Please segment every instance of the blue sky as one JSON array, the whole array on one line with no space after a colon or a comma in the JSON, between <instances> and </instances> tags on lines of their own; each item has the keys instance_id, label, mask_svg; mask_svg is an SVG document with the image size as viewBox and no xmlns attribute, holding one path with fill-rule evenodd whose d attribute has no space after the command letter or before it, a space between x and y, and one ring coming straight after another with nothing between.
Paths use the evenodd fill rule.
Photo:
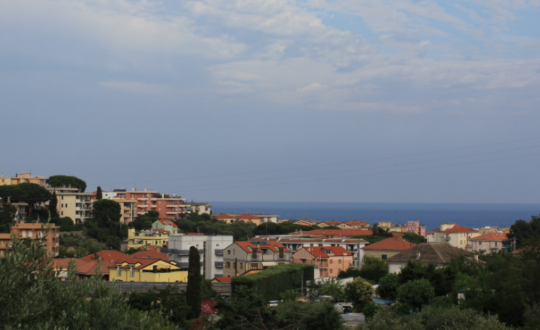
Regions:
<instances>
[{"instance_id":1,"label":"blue sky","mask_svg":"<svg viewBox=\"0 0 540 330\"><path fill-rule=\"evenodd\" d=\"M0 2L0 101L3 148L1 170L5 175L30 171L37 175L69 174L84 178L91 188L143 188L178 194L189 199L220 201L440 202L538 203L537 181L540 142L538 130L540 95L540 0L479 0L446 2L409 0L333 0L144 1L20 0Z\"/></svg>"}]
</instances>

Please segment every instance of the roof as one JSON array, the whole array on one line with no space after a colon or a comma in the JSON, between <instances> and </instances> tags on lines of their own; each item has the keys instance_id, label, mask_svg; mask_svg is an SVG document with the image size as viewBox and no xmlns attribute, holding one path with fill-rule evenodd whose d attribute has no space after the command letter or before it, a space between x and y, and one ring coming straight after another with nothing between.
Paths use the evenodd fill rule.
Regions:
<instances>
[{"instance_id":1,"label":"roof","mask_svg":"<svg viewBox=\"0 0 540 330\"><path fill-rule=\"evenodd\" d=\"M446 243L421 243L407 250L401 252L387 259L387 262L401 262L405 263L412 259L424 262L424 263L447 264L454 258L457 258L461 253L465 256L470 255L470 252L452 246Z\"/></svg>"},{"instance_id":2,"label":"roof","mask_svg":"<svg viewBox=\"0 0 540 330\"><path fill-rule=\"evenodd\" d=\"M214 278L217 282L226 283L231 283L232 279L232 277L217 277L215 278Z\"/></svg>"},{"instance_id":3,"label":"roof","mask_svg":"<svg viewBox=\"0 0 540 330\"><path fill-rule=\"evenodd\" d=\"M79 259L88 262L95 260L96 260L96 256L101 258L102 259L107 261L111 261L111 259L114 263L115 261L123 259L129 256L120 252L112 250L105 250L84 257Z\"/></svg>"},{"instance_id":4,"label":"roof","mask_svg":"<svg viewBox=\"0 0 540 330\"><path fill-rule=\"evenodd\" d=\"M429 231L431 232L427 232L426 235L432 235L435 233L433 232Z\"/></svg>"},{"instance_id":5,"label":"roof","mask_svg":"<svg viewBox=\"0 0 540 330\"><path fill-rule=\"evenodd\" d=\"M176 228L178 227L175 223L170 220L158 220L161 224L174 227Z\"/></svg>"},{"instance_id":6,"label":"roof","mask_svg":"<svg viewBox=\"0 0 540 330\"><path fill-rule=\"evenodd\" d=\"M316 230L306 231L300 232L298 231L293 234L315 235L335 236L339 236L341 235L342 237L351 236L372 235L372 231L368 230L358 229L320 229Z\"/></svg>"},{"instance_id":7,"label":"roof","mask_svg":"<svg viewBox=\"0 0 540 330\"><path fill-rule=\"evenodd\" d=\"M226 214L220 214L218 215L213 217L213 218L218 219L234 219L237 217Z\"/></svg>"},{"instance_id":8,"label":"roof","mask_svg":"<svg viewBox=\"0 0 540 330\"><path fill-rule=\"evenodd\" d=\"M417 244L406 241L401 238L397 237L391 237L381 241L362 247L363 250L375 250L398 251L403 251L411 248Z\"/></svg>"},{"instance_id":9,"label":"roof","mask_svg":"<svg viewBox=\"0 0 540 330\"><path fill-rule=\"evenodd\" d=\"M237 216L236 219L250 219L257 220L261 219L259 217L248 214L244 214Z\"/></svg>"},{"instance_id":10,"label":"roof","mask_svg":"<svg viewBox=\"0 0 540 330\"><path fill-rule=\"evenodd\" d=\"M166 255L156 251L140 251L130 255L130 257L135 258L157 259L163 260L165 261L169 261L169 259Z\"/></svg>"},{"instance_id":11,"label":"roof","mask_svg":"<svg viewBox=\"0 0 540 330\"><path fill-rule=\"evenodd\" d=\"M325 223L329 225L338 225L342 223L343 222L337 221L326 221L323 223Z\"/></svg>"},{"instance_id":12,"label":"roof","mask_svg":"<svg viewBox=\"0 0 540 330\"><path fill-rule=\"evenodd\" d=\"M490 232L483 235L478 236L470 239L472 241L501 241L509 239L505 233L503 233Z\"/></svg>"},{"instance_id":13,"label":"roof","mask_svg":"<svg viewBox=\"0 0 540 330\"><path fill-rule=\"evenodd\" d=\"M253 252L251 251L256 250L259 252L264 252L264 249L268 249L274 252L279 252L279 248L283 248L285 253L286 252L290 252L291 251L284 246L284 245L276 241L264 241L265 244L264 244L257 246L257 244L253 242L239 241L238 241L234 243L241 247L244 251L249 252Z\"/></svg>"},{"instance_id":14,"label":"roof","mask_svg":"<svg viewBox=\"0 0 540 330\"><path fill-rule=\"evenodd\" d=\"M455 224L454 225L454 226L445 230L441 231L447 233L456 233L473 232L477 232L479 231L470 228Z\"/></svg>"},{"instance_id":15,"label":"roof","mask_svg":"<svg viewBox=\"0 0 540 330\"><path fill-rule=\"evenodd\" d=\"M72 258L53 258L54 268L57 269L67 269L69 265L69 264L73 259L75 262L76 268L77 270L83 265L87 263L87 262L80 259Z\"/></svg>"},{"instance_id":16,"label":"roof","mask_svg":"<svg viewBox=\"0 0 540 330\"><path fill-rule=\"evenodd\" d=\"M349 221L345 222L345 224L352 225L369 226L370 224L364 221L360 221L352 220L354 221Z\"/></svg>"},{"instance_id":17,"label":"roof","mask_svg":"<svg viewBox=\"0 0 540 330\"><path fill-rule=\"evenodd\" d=\"M333 256L351 256L353 255L344 248L340 246L326 246L324 247L302 247L310 253L315 257L318 258L327 258L331 257L330 253Z\"/></svg>"},{"instance_id":18,"label":"roof","mask_svg":"<svg viewBox=\"0 0 540 330\"><path fill-rule=\"evenodd\" d=\"M0 239L10 239L10 234L8 233L0 233Z\"/></svg>"}]
</instances>

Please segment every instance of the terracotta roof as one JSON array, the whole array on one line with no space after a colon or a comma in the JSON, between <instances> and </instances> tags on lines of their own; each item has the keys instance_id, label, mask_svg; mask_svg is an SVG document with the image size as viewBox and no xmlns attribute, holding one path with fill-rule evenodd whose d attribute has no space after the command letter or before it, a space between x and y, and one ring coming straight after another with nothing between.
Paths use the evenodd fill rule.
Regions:
<instances>
[{"instance_id":1,"label":"terracotta roof","mask_svg":"<svg viewBox=\"0 0 540 330\"><path fill-rule=\"evenodd\" d=\"M318 229L320 230L315 230L299 232L299 231L293 233L295 234L316 235L335 236L339 237L339 235L342 235L342 237L353 236L368 235L372 235L372 231L368 230L356 229L327 229L329 230L322 229Z\"/></svg>"},{"instance_id":2,"label":"terracotta roof","mask_svg":"<svg viewBox=\"0 0 540 330\"><path fill-rule=\"evenodd\" d=\"M469 240L476 241L501 241L506 240L508 239L506 234L502 233L490 232L473 238L472 238Z\"/></svg>"},{"instance_id":3,"label":"terracotta roof","mask_svg":"<svg viewBox=\"0 0 540 330\"><path fill-rule=\"evenodd\" d=\"M114 262L118 260L124 259L129 256L120 252L112 250L106 250L98 252L96 254L92 254L79 259L88 262L95 260L96 260L95 255L108 262L112 261Z\"/></svg>"},{"instance_id":4,"label":"terracotta roof","mask_svg":"<svg viewBox=\"0 0 540 330\"><path fill-rule=\"evenodd\" d=\"M324 247L302 247L310 253L315 257L317 258L321 257L322 258L328 258L330 257L329 253L333 254L333 256L351 256L353 255L344 248L340 246L326 246Z\"/></svg>"},{"instance_id":5,"label":"terracotta roof","mask_svg":"<svg viewBox=\"0 0 540 330\"><path fill-rule=\"evenodd\" d=\"M74 259L76 267L77 270L83 265L87 263L87 262L80 259L72 258L53 258L54 268L57 269L67 269L70 262Z\"/></svg>"},{"instance_id":6,"label":"terracotta roof","mask_svg":"<svg viewBox=\"0 0 540 330\"><path fill-rule=\"evenodd\" d=\"M441 232L450 233L456 233L473 232L477 232L479 231L470 228L455 224L454 225L454 226L443 231Z\"/></svg>"},{"instance_id":7,"label":"terracotta roof","mask_svg":"<svg viewBox=\"0 0 540 330\"><path fill-rule=\"evenodd\" d=\"M10 234L8 233L0 233L0 239L10 239Z\"/></svg>"},{"instance_id":8,"label":"terracotta roof","mask_svg":"<svg viewBox=\"0 0 540 330\"><path fill-rule=\"evenodd\" d=\"M222 283L231 283L232 279L232 277L216 277L215 280Z\"/></svg>"},{"instance_id":9,"label":"terracotta roof","mask_svg":"<svg viewBox=\"0 0 540 330\"><path fill-rule=\"evenodd\" d=\"M79 274L86 275L92 275L96 273L96 269L98 264L98 261L94 260L91 261L81 265L78 269L77 273ZM102 260L101 262L101 266L99 272L101 274L108 274L109 272L108 266L113 263L109 261Z\"/></svg>"},{"instance_id":10,"label":"terracotta roof","mask_svg":"<svg viewBox=\"0 0 540 330\"><path fill-rule=\"evenodd\" d=\"M133 258L143 258L154 259L158 259L166 261L169 261L169 259L166 255L156 251L140 251L129 255Z\"/></svg>"},{"instance_id":11,"label":"terracotta roof","mask_svg":"<svg viewBox=\"0 0 540 330\"><path fill-rule=\"evenodd\" d=\"M264 240L264 242L268 245L260 245L260 249L263 250L266 248L267 248L273 251L274 252L279 252L279 248L283 248L284 250L284 252L290 252L290 250L286 248L283 244L280 243L275 240ZM260 240L255 239L252 239L252 242L262 241L259 239ZM251 243L254 244L256 247L256 243Z\"/></svg>"},{"instance_id":12,"label":"terracotta roof","mask_svg":"<svg viewBox=\"0 0 540 330\"><path fill-rule=\"evenodd\" d=\"M175 228L179 227L175 224L175 223L170 220L158 220L161 224L171 226Z\"/></svg>"},{"instance_id":13,"label":"terracotta roof","mask_svg":"<svg viewBox=\"0 0 540 330\"><path fill-rule=\"evenodd\" d=\"M259 217L258 217L251 215L247 214L243 214L241 215L236 217L236 219L254 219L259 220Z\"/></svg>"},{"instance_id":14,"label":"terracotta roof","mask_svg":"<svg viewBox=\"0 0 540 330\"><path fill-rule=\"evenodd\" d=\"M226 214L221 214L216 216L215 216L212 218L219 219L234 219L237 217Z\"/></svg>"},{"instance_id":15,"label":"terracotta roof","mask_svg":"<svg viewBox=\"0 0 540 330\"><path fill-rule=\"evenodd\" d=\"M427 232L426 235L432 235L435 233L433 232L429 231L431 232Z\"/></svg>"},{"instance_id":16,"label":"terracotta roof","mask_svg":"<svg viewBox=\"0 0 540 330\"><path fill-rule=\"evenodd\" d=\"M450 263L452 258L457 258L461 253L465 256L470 255L470 252L452 246L446 243L421 243L407 250L401 252L387 259L387 262L407 262L411 259L421 261L425 263L446 264Z\"/></svg>"},{"instance_id":17,"label":"terracotta roof","mask_svg":"<svg viewBox=\"0 0 540 330\"><path fill-rule=\"evenodd\" d=\"M406 241L400 238L395 237L391 237L381 241L362 247L363 250L376 250L399 251L403 251L415 246L416 244Z\"/></svg>"}]
</instances>

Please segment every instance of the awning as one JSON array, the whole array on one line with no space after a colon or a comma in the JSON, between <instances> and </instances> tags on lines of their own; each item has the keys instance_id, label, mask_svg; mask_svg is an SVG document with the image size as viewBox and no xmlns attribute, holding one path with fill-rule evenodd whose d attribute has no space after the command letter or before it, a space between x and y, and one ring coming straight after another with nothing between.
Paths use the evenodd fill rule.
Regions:
<instances>
[{"instance_id":1,"label":"awning","mask_svg":"<svg viewBox=\"0 0 540 330\"><path fill-rule=\"evenodd\" d=\"M277 262L262 262L262 266L264 267L275 266L277 265Z\"/></svg>"}]
</instances>

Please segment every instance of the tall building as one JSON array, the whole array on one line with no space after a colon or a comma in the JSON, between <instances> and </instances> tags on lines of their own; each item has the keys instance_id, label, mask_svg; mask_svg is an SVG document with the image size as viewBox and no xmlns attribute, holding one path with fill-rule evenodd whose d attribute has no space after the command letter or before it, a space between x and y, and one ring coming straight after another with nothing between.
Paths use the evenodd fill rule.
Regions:
<instances>
[{"instance_id":1,"label":"tall building","mask_svg":"<svg viewBox=\"0 0 540 330\"><path fill-rule=\"evenodd\" d=\"M11 235L14 234L22 239L43 240L43 244L46 249L46 251L54 256L58 256L59 250L59 227L50 224L36 223L30 223L16 222L15 225L10 228L10 234L0 234L0 257L6 256L11 245Z\"/></svg>"},{"instance_id":2,"label":"tall building","mask_svg":"<svg viewBox=\"0 0 540 330\"><path fill-rule=\"evenodd\" d=\"M58 188L46 188L51 192L56 192L58 202L57 207L58 213L60 217L69 217L77 224L84 223L86 219L91 218L93 193L81 192L76 188L63 187L63 188L56 187Z\"/></svg>"},{"instance_id":3,"label":"tall building","mask_svg":"<svg viewBox=\"0 0 540 330\"><path fill-rule=\"evenodd\" d=\"M170 259L175 261L181 268L187 268L189 263L189 250L191 246L196 247L199 251L201 259L201 272L206 279L212 279L216 277L223 277L223 249L233 243L233 236L219 235L215 236L199 235L169 235L168 248L161 249L161 252L166 254Z\"/></svg>"}]
</instances>

